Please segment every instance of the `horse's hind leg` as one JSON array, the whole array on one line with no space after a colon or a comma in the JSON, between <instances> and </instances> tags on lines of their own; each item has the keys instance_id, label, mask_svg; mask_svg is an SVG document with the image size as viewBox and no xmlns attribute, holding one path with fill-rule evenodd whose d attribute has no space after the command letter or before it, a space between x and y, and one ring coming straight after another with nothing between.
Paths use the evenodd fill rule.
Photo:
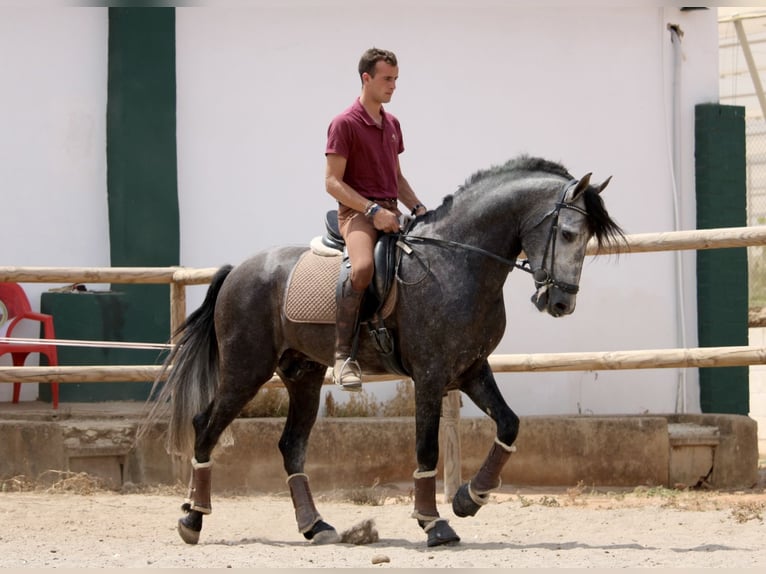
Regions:
<instances>
[{"instance_id":1,"label":"horse's hind leg","mask_svg":"<svg viewBox=\"0 0 766 574\"><path fill-rule=\"evenodd\" d=\"M280 361L278 371L284 382L290 396L288 414L279 445L283 458L284 468L288 475L287 481L293 503L298 530L307 539L316 544L337 543L340 539L335 528L324 521L316 508L310 488L308 476L304 471L305 459L310 433L316 419L326 367L310 360L298 352L287 351Z\"/></svg>"},{"instance_id":2,"label":"horse's hind leg","mask_svg":"<svg viewBox=\"0 0 766 574\"><path fill-rule=\"evenodd\" d=\"M211 453L224 431L238 415L242 409L253 397L262 384L271 377L261 377L262 382L251 381L250 383L228 384L226 382L239 379L224 379L222 371L222 382L216 397L205 410L194 417L193 422L195 433L194 456L192 460L192 469L187 500L181 507L187 514L178 521L178 533L187 544L194 544L198 542L203 522L203 516L212 512L211 498L212 478L212 468Z\"/></svg>"},{"instance_id":3,"label":"horse's hind leg","mask_svg":"<svg viewBox=\"0 0 766 574\"><path fill-rule=\"evenodd\" d=\"M453 510L458 517L474 516L480 508L488 502L489 494L501 486L500 474L515 448L513 444L518 434L519 418L507 405L496 384L489 365L485 362L478 377L464 384L461 388L483 411L493 418L497 426L496 438L483 464L473 477L459 488L453 499Z\"/></svg>"}]
</instances>

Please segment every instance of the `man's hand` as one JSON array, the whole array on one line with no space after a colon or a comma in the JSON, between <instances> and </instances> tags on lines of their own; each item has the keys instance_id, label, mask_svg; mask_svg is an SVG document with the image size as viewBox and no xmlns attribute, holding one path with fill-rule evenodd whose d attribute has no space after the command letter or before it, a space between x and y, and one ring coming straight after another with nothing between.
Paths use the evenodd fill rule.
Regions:
<instances>
[{"instance_id":1,"label":"man's hand","mask_svg":"<svg viewBox=\"0 0 766 574\"><path fill-rule=\"evenodd\" d=\"M398 217L392 212L384 208L379 208L373 217L373 224L375 228L384 232L391 233L399 232L401 229Z\"/></svg>"}]
</instances>

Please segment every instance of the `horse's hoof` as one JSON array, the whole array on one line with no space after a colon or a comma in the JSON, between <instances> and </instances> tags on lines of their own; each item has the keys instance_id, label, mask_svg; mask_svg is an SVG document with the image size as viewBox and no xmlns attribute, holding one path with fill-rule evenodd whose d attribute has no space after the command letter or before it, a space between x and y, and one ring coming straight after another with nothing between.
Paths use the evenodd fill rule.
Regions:
<instances>
[{"instance_id":1,"label":"horse's hoof","mask_svg":"<svg viewBox=\"0 0 766 574\"><path fill-rule=\"evenodd\" d=\"M334 544L340 542L340 537L335 528L325 522L320 520L314 525L310 531L304 533L304 537L312 542L312 544L322 545L327 544Z\"/></svg>"},{"instance_id":2,"label":"horse's hoof","mask_svg":"<svg viewBox=\"0 0 766 574\"><path fill-rule=\"evenodd\" d=\"M451 544L455 544L459 542L460 538L456 533L449 525L446 520L440 519L434 522L432 527L427 532L428 537L427 542L427 547L432 547Z\"/></svg>"},{"instance_id":3,"label":"horse's hoof","mask_svg":"<svg viewBox=\"0 0 766 574\"><path fill-rule=\"evenodd\" d=\"M474 501L469 491L469 483L463 483L458 489L452 501L453 512L459 517L463 517L474 516L482 506ZM484 495L485 499L488 495Z\"/></svg>"},{"instance_id":4,"label":"horse's hoof","mask_svg":"<svg viewBox=\"0 0 766 574\"><path fill-rule=\"evenodd\" d=\"M179 519L178 524L178 532L180 536L185 543L193 545L198 543L200 535L201 530L195 530L184 523L184 519Z\"/></svg>"},{"instance_id":5,"label":"horse's hoof","mask_svg":"<svg viewBox=\"0 0 766 574\"><path fill-rule=\"evenodd\" d=\"M202 526L203 514L197 511L188 511L187 515L178 520L178 531L183 541L189 544L196 544L198 543Z\"/></svg>"}]
</instances>

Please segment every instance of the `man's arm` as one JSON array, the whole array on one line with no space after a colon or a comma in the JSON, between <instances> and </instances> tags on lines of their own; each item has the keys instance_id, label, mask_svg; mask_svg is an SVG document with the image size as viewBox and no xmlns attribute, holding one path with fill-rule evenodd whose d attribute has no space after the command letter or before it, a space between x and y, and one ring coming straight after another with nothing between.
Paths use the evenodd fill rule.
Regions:
<instances>
[{"instance_id":1,"label":"man's arm","mask_svg":"<svg viewBox=\"0 0 766 574\"><path fill-rule=\"evenodd\" d=\"M326 191L340 203L357 211L364 213L368 205L369 201L343 181L347 160L342 156L335 154L327 154L326 171L325 179Z\"/></svg>"}]
</instances>

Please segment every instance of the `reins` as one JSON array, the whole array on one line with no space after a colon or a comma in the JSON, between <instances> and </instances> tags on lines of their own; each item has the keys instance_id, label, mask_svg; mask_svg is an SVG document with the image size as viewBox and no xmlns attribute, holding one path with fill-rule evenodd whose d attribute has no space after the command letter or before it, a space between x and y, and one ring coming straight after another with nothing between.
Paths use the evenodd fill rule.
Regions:
<instances>
[{"instance_id":1,"label":"reins","mask_svg":"<svg viewBox=\"0 0 766 574\"><path fill-rule=\"evenodd\" d=\"M415 243L427 243L459 248L478 253L511 267L516 267L532 273L529 269L525 268L524 265L528 265L528 261L520 262L511 260L498 255L482 248L475 246L454 241L437 238L420 236L408 234L405 234L400 237L400 241L404 241L404 243L414 242Z\"/></svg>"},{"instance_id":2,"label":"reins","mask_svg":"<svg viewBox=\"0 0 766 574\"><path fill-rule=\"evenodd\" d=\"M553 275L553 263L555 259L555 251L558 226L558 219L561 209L570 209L587 216L587 212L579 207L565 202L564 200L570 188L577 183L578 179L571 179L565 186L560 199L550 211L545 214L533 228L539 226L548 218L552 216L553 220L549 232L541 267L536 270L532 270L528 259L513 261L479 247L451 240L413 235L406 230L400 237L398 243L412 243L431 244L457 248L478 253L512 268L516 268L531 274L538 290L553 285L570 294L577 294L580 286L556 280ZM549 252L551 267L550 271L546 268Z\"/></svg>"}]
</instances>

